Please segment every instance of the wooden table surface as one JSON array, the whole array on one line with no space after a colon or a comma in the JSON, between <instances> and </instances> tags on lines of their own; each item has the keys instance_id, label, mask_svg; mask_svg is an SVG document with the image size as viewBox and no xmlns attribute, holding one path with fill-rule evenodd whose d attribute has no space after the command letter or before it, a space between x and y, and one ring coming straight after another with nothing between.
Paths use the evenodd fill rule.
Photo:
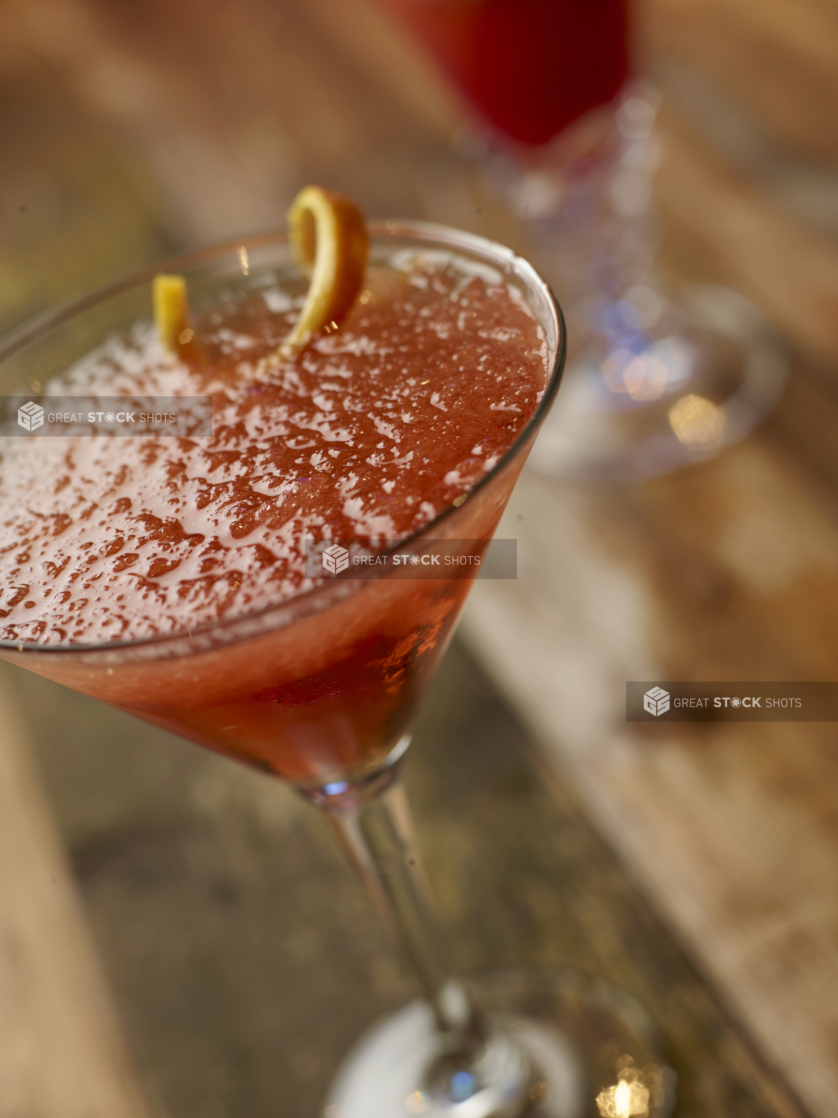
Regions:
<instances>
[{"instance_id":1,"label":"wooden table surface","mask_svg":"<svg viewBox=\"0 0 838 1118\"><path fill-rule=\"evenodd\" d=\"M635 488L592 493L525 473L510 507L505 532L519 538L519 580L476 587L462 632L542 746L734 1021L738 1037L771 1084L762 1113L838 1114L838 736L833 724L627 727L621 718L625 679L837 679L838 283L838 4L833 0L645 0L639 6L647 65L665 91L659 195L669 267L678 275L730 283L762 305L794 347L794 371L781 407L757 435L708 464ZM369 212L433 218L514 242L524 235L480 187L447 141L463 124L462 108L421 57L361 1L155 0L144 5L108 5L89 0L15 0L0 7L0 130L4 150L0 195L0 323L9 326L32 311L175 249L278 225L297 187L311 179L355 193ZM77 1018L79 1065L104 1086L94 1102L67 1089L0 1100L2 1118L27 1105L40 1118L140 1112L105 993L48 824L37 805L14 825L34 829L37 873L62 883L41 925L73 926L62 968L77 976L71 997L95 1008ZM39 803L36 781L21 761L23 734L12 737L0 802ZM34 971L48 977L59 954L47 935L27 941ZM0 1048L21 1053L44 1038L35 1026ZM8 859L1 864L6 899L22 874ZM11 1037L7 999L0 1007L0 1038ZM8 904L0 913L5 945L13 925ZM715 1113L747 1113L728 1100ZM0 975L14 972L2 947ZM32 989L61 989L45 978Z\"/></svg>"}]
</instances>

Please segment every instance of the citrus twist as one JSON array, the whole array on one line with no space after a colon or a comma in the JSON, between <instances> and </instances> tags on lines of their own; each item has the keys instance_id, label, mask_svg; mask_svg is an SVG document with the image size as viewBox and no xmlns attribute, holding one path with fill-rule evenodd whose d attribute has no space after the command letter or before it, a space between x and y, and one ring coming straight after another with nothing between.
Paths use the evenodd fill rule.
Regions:
<instances>
[{"instance_id":1,"label":"citrus twist","mask_svg":"<svg viewBox=\"0 0 838 1118\"><path fill-rule=\"evenodd\" d=\"M154 319L158 334L164 346L171 352L187 361L195 361L199 354L189 310L185 277L178 275L159 274L154 278L152 294Z\"/></svg>"},{"instance_id":2,"label":"citrus twist","mask_svg":"<svg viewBox=\"0 0 838 1118\"><path fill-rule=\"evenodd\" d=\"M289 237L294 254L300 267L311 274L309 290L297 320L281 347L280 354L286 356L301 348L319 331L337 327L354 304L364 282L368 245L366 226L362 213L348 197L316 186L306 186L297 196L288 212ZM153 284L154 323L165 347L185 361L192 363L201 360L201 351L190 317L185 277L179 275L157 274Z\"/></svg>"},{"instance_id":3,"label":"citrus twist","mask_svg":"<svg viewBox=\"0 0 838 1118\"><path fill-rule=\"evenodd\" d=\"M304 346L314 334L322 330L337 327L352 307L363 285L367 261L368 239L364 218L357 206L345 196L316 186L307 186L300 191L288 212L288 226L291 245L299 265L312 275L305 303L295 324L282 346L282 353L286 355Z\"/></svg>"}]
</instances>

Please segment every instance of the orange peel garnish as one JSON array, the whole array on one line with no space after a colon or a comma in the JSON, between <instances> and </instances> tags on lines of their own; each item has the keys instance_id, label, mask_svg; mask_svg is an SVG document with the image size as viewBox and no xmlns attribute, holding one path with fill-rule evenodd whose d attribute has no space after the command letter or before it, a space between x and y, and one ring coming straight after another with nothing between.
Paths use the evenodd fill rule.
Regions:
<instances>
[{"instance_id":1,"label":"orange peel garnish","mask_svg":"<svg viewBox=\"0 0 838 1118\"><path fill-rule=\"evenodd\" d=\"M300 267L311 273L311 281L305 303L294 326L281 347L281 354L287 355L304 346L316 332L339 325L355 302L364 282L368 248L367 229L362 213L348 197L316 186L307 186L299 192L288 212L289 239Z\"/></svg>"},{"instance_id":2,"label":"orange peel garnish","mask_svg":"<svg viewBox=\"0 0 838 1118\"><path fill-rule=\"evenodd\" d=\"M200 351L197 343L189 309L186 282L184 276L176 275L157 274L153 280L152 296L155 325L163 345L171 352L185 361L193 362L199 359Z\"/></svg>"}]
</instances>

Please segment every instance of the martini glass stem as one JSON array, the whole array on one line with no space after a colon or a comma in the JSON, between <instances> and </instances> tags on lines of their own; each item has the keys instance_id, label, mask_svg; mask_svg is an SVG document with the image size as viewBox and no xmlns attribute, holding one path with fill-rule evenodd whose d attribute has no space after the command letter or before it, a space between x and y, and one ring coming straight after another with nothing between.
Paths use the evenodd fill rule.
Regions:
<instances>
[{"instance_id":1,"label":"martini glass stem","mask_svg":"<svg viewBox=\"0 0 838 1118\"><path fill-rule=\"evenodd\" d=\"M328 817L341 845L362 881L379 915L418 979L425 998L432 1009L438 1031L461 1043L477 1030L477 1013L463 984L454 978L448 965L440 931L433 909L428 883L417 849L408 801L402 783L397 779L390 786L367 801L347 809L328 812Z\"/></svg>"}]
</instances>

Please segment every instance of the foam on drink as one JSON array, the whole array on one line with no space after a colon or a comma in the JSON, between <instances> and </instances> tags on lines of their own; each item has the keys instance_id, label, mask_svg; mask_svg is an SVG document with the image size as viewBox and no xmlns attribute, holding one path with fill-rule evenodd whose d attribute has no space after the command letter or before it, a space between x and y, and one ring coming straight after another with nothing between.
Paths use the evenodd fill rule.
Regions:
<instances>
[{"instance_id":1,"label":"foam on drink","mask_svg":"<svg viewBox=\"0 0 838 1118\"><path fill-rule=\"evenodd\" d=\"M408 255L390 265L369 267L365 291L339 331L322 335L299 354L276 358L301 303L272 279L231 292L198 315L195 325L206 357L201 367L187 367L162 346L149 322L107 341L47 388L46 392L163 395L212 394L215 431L210 439L138 438L7 439L0 465L0 637L20 642L100 644L176 633L258 610L306 589L303 541L373 536L396 541L422 528L489 471L529 419L545 386L546 347L540 328L515 291L498 276L458 259Z\"/></svg>"}]
</instances>

